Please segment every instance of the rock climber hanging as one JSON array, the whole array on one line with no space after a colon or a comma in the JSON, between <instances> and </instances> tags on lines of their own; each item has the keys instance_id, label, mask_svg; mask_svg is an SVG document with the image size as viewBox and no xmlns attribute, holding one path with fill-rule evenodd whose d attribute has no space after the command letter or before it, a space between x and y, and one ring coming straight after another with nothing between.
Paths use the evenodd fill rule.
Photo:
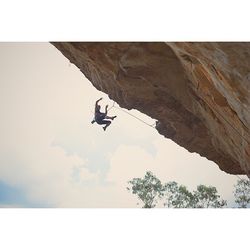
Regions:
<instances>
[{"instance_id":1,"label":"rock climber hanging","mask_svg":"<svg viewBox=\"0 0 250 250\"><path fill-rule=\"evenodd\" d=\"M94 118L91 123L93 124L95 122L99 124L100 125L106 125L103 128L104 132L105 131L107 127L111 124L111 121L109 120L112 120L118 116L109 116L107 115L108 111L108 105L106 105L105 109L105 113L103 113L100 111L101 107L98 103L99 101L103 99L104 98L100 98L100 99L96 101L95 106L95 114Z\"/></svg>"}]
</instances>

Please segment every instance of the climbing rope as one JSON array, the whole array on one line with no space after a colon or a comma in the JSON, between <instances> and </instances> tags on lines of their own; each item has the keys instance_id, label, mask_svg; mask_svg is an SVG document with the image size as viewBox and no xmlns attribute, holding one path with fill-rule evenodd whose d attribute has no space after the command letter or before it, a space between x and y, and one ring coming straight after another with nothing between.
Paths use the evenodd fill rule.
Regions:
<instances>
[{"instance_id":1,"label":"climbing rope","mask_svg":"<svg viewBox=\"0 0 250 250\"><path fill-rule=\"evenodd\" d=\"M113 101L113 105L107 110L109 111L114 108L118 109L131 116L148 126L151 127L155 128L156 122L154 124L150 124L141 119L136 116L132 114L131 114L120 107L116 106L115 105L115 101ZM218 115L219 114L234 130L240 135L240 136L248 142L248 140L243 137L244 136L240 134L230 123L230 122L227 121L220 113L216 111ZM216 110L212 109L210 105L204 100L206 99L203 99L206 104L210 107L210 109L215 111ZM243 180L242 178L237 175L236 176L238 179ZM250 180L250 177L246 176L249 178Z\"/></svg>"},{"instance_id":2,"label":"climbing rope","mask_svg":"<svg viewBox=\"0 0 250 250\"><path fill-rule=\"evenodd\" d=\"M115 101L114 101L112 106L108 109L108 111L112 109L113 108L119 109L120 110L133 117L147 125L151 127L155 127L156 123L156 121L154 124L150 124L141 119L136 116L131 114L123 109L119 107L115 106ZM207 103L205 99L202 100L209 106L211 110L215 111L220 116L229 124L231 128L235 130L247 143L250 143L235 127L233 127L229 121L222 115L217 111L216 110L211 108L211 106Z\"/></svg>"},{"instance_id":3,"label":"climbing rope","mask_svg":"<svg viewBox=\"0 0 250 250\"><path fill-rule=\"evenodd\" d=\"M115 101L113 101L113 105L108 109L108 111L111 110L114 106L115 105Z\"/></svg>"},{"instance_id":4,"label":"climbing rope","mask_svg":"<svg viewBox=\"0 0 250 250\"><path fill-rule=\"evenodd\" d=\"M150 127L151 127L155 128L156 122L154 124L150 124L141 119L136 116L132 114L131 114L123 109L119 107L115 106L115 101L114 101L112 106L108 109L108 111L112 109L113 108L119 109L120 110L129 115L140 121ZM206 99L203 99L205 103L209 106L211 110L216 111L218 115L219 114L234 130L248 143L249 143L247 139L242 135L240 133L237 129L233 127L229 121L228 122L226 118L217 111L211 108L211 106L204 100ZM243 179L237 175L235 176L241 180ZM250 177L248 177L249 178L250 180Z\"/></svg>"},{"instance_id":5,"label":"climbing rope","mask_svg":"<svg viewBox=\"0 0 250 250\"><path fill-rule=\"evenodd\" d=\"M136 116L132 114L131 114L120 107L115 106L115 102L113 102L113 104L108 110L108 111L112 109L113 108L114 108L118 109L131 116L145 124L150 127L155 128L156 122L153 123L155 124L150 124L141 119Z\"/></svg>"},{"instance_id":6,"label":"climbing rope","mask_svg":"<svg viewBox=\"0 0 250 250\"><path fill-rule=\"evenodd\" d=\"M250 143L234 126L221 114L216 110L211 108L211 107L208 103L208 101L207 103L204 97L203 101L209 106L211 110L215 111L220 117L222 117L223 120L227 122L234 131L238 133L238 135L242 138L248 143ZM136 116L131 114L123 109L119 107L115 106L115 101L114 101L112 106L108 109L108 111L112 109L113 108L119 109L120 110L133 117L142 122L148 126L153 127L155 127L156 123L156 121L154 124L150 124L141 119Z\"/></svg>"}]
</instances>

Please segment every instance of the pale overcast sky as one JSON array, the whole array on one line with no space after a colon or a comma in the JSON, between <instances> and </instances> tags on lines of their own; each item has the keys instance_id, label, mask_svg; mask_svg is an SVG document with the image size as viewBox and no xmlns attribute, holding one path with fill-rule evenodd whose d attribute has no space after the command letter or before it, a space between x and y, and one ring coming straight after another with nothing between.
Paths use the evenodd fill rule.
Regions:
<instances>
[{"instance_id":1,"label":"pale overcast sky","mask_svg":"<svg viewBox=\"0 0 250 250\"><path fill-rule=\"evenodd\" d=\"M126 190L127 182L134 177L143 177L146 171L151 171L164 182L174 180L181 184L187 185L191 190L200 184L212 185L216 187L221 196L229 201L229 205L233 205L233 185L237 182L237 177L221 172L216 164L194 153L190 153L170 140L163 137L154 129L149 127L120 110L112 109L110 114L119 116L105 132L96 124L91 124L95 102L98 98L103 97L102 105L112 104L107 95L96 90L80 71L72 64L54 47L48 43L0 43L0 114L1 118L0 129L0 207L137 207L137 198ZM152 119L136 111L128 111L151 123L155 123Z\"/></svg>"}]
</instances>

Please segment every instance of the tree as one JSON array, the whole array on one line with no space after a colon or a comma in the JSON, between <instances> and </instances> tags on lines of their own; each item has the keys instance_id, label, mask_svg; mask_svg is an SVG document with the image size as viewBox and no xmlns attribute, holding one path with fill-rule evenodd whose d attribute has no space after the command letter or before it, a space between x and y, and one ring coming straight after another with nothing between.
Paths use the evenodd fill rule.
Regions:
<instances>
[{"instance_id":1,"label":"tree","mask_svg":"<svg viewBox=\"0 0 250 250\"><path fill-rule=\"evenodd\" d=\"M242 179L238 180L236 185L233 187L235 187L234 191L235 201L238 205L239 208L247 208L247 205L250 204L250 180L248 179Z\"/></svg>"},{"instance_id":2,"label":"tree","mask_svg":"<svg viewBox=\"0 0 250 250\"><path fill-rule=\"evenodd\" d=\"M145 178L135 178L131 181L127 182L132 185L132 193L137 195L138 197L144 204L143 208L151 208L155 207L159 199L162 199L164 196L165 201L164 206L171 208L221 208L226 206L227 202L220 198L216 188L211 186L199 185L195 191L191 192L188 190L186 186L180 185L175 181L166 183L164 186L161 181L150 172L146 172ZM126 189L131 190L130 187Z\"/></svg>"},{"instance_id":3,"label":"tree","mask_svg":"<svg viewBox=\"0 0 250 250\"><path fill-rule=\"evenodd\" d=\"M169 208L221 208L225 206L226 206L227 202L225 200L221 200L216 188L211 186L208 187L204 185L201 185L197 186L197 191L196 189L193 193L188 190L186 186L180 185L180 186L175 182L169 182L165 185L166 197L166 202L164 205Z\"/></svg>"},{"instance_id":4,"label":"tree","mask_svg":"<svg viewBox=\"0 0 250 250\"><path fill-rule=\"evenodd\" d=\"M194 191L194 207L197 208L221 208L226 206L227 204L226 200L220 199L220 195L217 192L217 191L216 187L208 186L210 187L208 187L204 185L198 185L196 191Z\"/></svg>"},{"instance_id":5,"label":"tree","mask_svg":"<svg viewBox=\"0 0 250 250\"><path fill-rule=\"evenodd\" d=\"M179 186L176 181L175 183L173 180L173 182L169 182L166 184L165 185L165 195L166 201L163 205L169 208L192 208L194 203L194 196L185 186L181 185Z\"/></svg>"},{"instance_id":6,"label":"tree","mask_svg":"<svg viewBox=\"0 0 250 250\"><path fill-rule=\"evenodd\" d=\"M146 172L146 175L142 178L134 178L130 181L128 183L132 185L132 189L132 193L137 195L138 197L144 204L143 208L151 208L155 207L158 201L158 199L162 198L164 194L164 187L159 179L154 176L151 172ZM126 189L131 190L130 187Z\"/></svg>"}]
</instances>

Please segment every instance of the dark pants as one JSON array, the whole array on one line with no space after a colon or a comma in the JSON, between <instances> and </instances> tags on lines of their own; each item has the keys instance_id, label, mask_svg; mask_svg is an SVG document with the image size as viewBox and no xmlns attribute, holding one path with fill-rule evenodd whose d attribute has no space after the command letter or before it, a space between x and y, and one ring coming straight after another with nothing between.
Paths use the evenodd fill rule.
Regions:
<instances>
[{"instance_id":1,"label":"dark pants","mask_svg":"<svg viewBox=\"0 0 250 250\"><path fill-rule=\"evenodd\" d=\"M105 125L103 124L108 125L112 124L111 123L111 121L107 120L105 120L105 118L107 114L105 113L101 113L101 112L97 115L96 120L96 122L101 125Z\"/></svg>"},{"instance_id":2,"label":"dark pants","mask_svg":"<svg viewBox=\"0 0 250 250\"><path fill-rule=\"evenodd\" d=\"M111 121L103 119L104 120L98 120L100 119L96 120L97 123L101 125L105 124L105 125L109 124L110 126L111 122Z\"/></svg>"}]
</instances>

